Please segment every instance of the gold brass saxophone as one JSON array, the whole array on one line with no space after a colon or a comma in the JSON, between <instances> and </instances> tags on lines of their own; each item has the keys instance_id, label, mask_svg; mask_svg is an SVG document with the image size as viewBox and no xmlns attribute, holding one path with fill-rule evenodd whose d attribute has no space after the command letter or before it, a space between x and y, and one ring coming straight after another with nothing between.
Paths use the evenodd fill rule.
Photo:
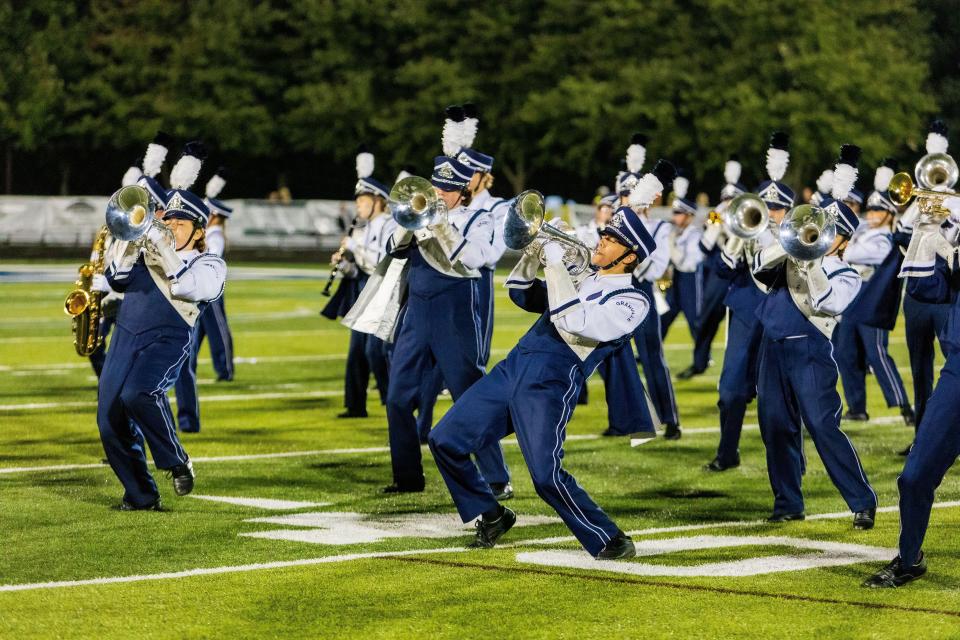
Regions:
<instances>
[{"instance_id":1,"label":"gold brass saxophone","mask_svg":"<svg viewBox=\"0 0 960 640\"><path fill-rule=\"evenodd\" d=\"M67 295L64 305L65 313L71 316L75 350L79 356L88 357L104 342L100 330L102 311L101 304L103 293L92 289L94 275L103 274L105 261L104 255L106 240L110 230L104 225L96 234L91 251L91 260L78 268L79 276L75 284L75 289Z\"/></svg>"}]
</instances>

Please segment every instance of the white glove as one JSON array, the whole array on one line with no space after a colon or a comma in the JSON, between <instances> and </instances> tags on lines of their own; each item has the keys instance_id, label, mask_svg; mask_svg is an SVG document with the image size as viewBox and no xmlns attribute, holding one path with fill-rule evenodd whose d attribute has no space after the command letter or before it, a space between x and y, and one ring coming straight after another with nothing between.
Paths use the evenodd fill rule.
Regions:
<instances>
[{"instance_id":1,"label":"white glove","mask_svg":"<svg viewBox=\"0 0 960 640\"><path fill-rule=\"evenodd\" d=\"M548 265L562 263L565 252L564 247L557 242L548 242L543 248L543 254Z\"/></svg>"},{"instance_id":2,"label":"white glove","mask_svg":"<svg viewBox=\"0 0 960 640\"><path fill-rule=\"evenodd\" d=\"M701 242L706 248L711 249L715 246L723 229L723 225L712 223L711 224L707 224L702 235Z\"/></svg>"},{"instance_id":3,"label":"white glove","mask_svg":"<svg viewBox=\"0 0 960 640\"><path fill-rule=\"evenodd\" d=\"M732 234L727 240L722 250L735 263L741 259L745 243L743 239Z\"/></svg>"},{"instance_id":4,"label":"white glove","mask_svg":"<svg viewBox=\"0 0 960 640\"><path fill-rule=\"evenodd\" d=\"M951 220L956 224L960 219L960 197L956 196L946 198L943 202L943 207L949 211Z\"/></svg>"},{"instance_id":5,"label":"white glove","mask_svg":"<svg viewBox=\"0 0 960 640\"><path fill-rule=\"evenodd\" d=\"M158 248L168 243L167 240L167 235L155 225L151 225L146 233L146 239L156 247Z\"/></svg>"},{"instance_id":6,"label":"white glove","mask_svg":"<svg viewBox=\"0 0 960 640\"><path fill-rule=\"evenodd\" d=\"M112 290L104 274L97 273L92 276L91 290L103 293L108 293Z\"/></svg>"}]
</instances>

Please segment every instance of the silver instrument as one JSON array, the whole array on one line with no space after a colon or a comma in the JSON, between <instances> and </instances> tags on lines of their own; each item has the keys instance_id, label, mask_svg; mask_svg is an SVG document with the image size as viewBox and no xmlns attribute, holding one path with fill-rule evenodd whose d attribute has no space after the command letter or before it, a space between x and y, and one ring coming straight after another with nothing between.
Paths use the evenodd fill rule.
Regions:
<instances>
[{"instance_id":1,"label":"silver instrument","mask_svg":"<svg viewBox=\"0 0 960 640\"><path fill-rule=\"evenodd\" d=\"M727 209L722 215L726 228L734 235L745 240L755 239L765 231L769 224L769 212L767 206L757 194L745 193L734 198Z\"/></svg>"},{"instance_id":2,"label":"silver instrument","mask_svg":"<svg viewBox=\"0 0 960 640\"><path fill-rule=\"evenodd\" d=\"M580 275L591 265L592 250L575 237L550 224L545 223L545 207L543 194L534 190L528 190L519 194L510 205L504 220L503 236L505 245L511 249L523 251L538 256L543 263L542 247L549 242L557 242L565 248L563 260L572 275Z\"/></svg>"},{"instance_id":3,"label":"silver instrument","mask_svg":"<svg viewBox=\"0 0 960 640\"><path fill-rule=\"evenodd\" d=\"M174 237L172 231L165 225L155 218L156 208L146 189L137 185L128 185L115 192L108 202L106 213L106 225L113 237L119 240L136 242L144 245L147 231L152 227L159 229L171 246L175 245Z\"/></svg>"},{"instance_id":4,"label":"silver instrument","mask_svg":"<svg viewBox=\"0 0 960 640\"><path fill-rule=\"evenodd\" d=\"M800 262L813 261L825 255L830 249L836 236L836 217L824 209L808 204L804 204L790 209L785 216L779 227L779 240L783 248L790 257Z\"/></svg>"},{"instance_id":5,"label":"silver instrument","mask_svg":"<svg viewBox=\"0 0 960 640\"><path fill-rule=\"evenodd\" d=\"M917 183L921 188L926 190L951 189L956 185L960 176L960 170L955 160L949 155L945 153L937 153L924 155L917 163L915 167L915 175Z\"/></svg>"},{"instance_id":6,"label":"silver instrument","mask_svg":"<svg viewBox=\"0 0 960 640\"><path fill-rule=\"evenodd\" d=\"M400 226L406 229L415 231L443 220L446 216L447 210L445 203L439 198L433 185L426 179L416 176L409 176L398 181L391 189L388 201L388 209L393 217Z\"/></svg>"}]
</instances>

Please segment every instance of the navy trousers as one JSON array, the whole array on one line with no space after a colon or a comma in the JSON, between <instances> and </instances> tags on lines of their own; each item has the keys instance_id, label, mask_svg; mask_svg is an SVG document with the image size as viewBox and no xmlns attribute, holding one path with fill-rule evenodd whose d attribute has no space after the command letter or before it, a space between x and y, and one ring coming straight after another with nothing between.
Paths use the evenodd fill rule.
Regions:
<instances>
[{"instance_id":1,"label":"navy trousers","mask_svg":"<svg viewBox=\"0 0 960 640\"><path fill-rule=\"evenodd\" d=\"M175 391L177 406L177 423L180 430L184 432L199 432L201 427L199 402L197 387L197 368L199 349L199 321L192 333L191 355L182 366L175 383Z\"/></svg>"},{"instance_id":2,"label":"navy trousers","mask_svg":"<svg viewBox=\"0 0 960 640\"><path fill-rule=\"evenodd\" d=\"M903 300L906 339L913 381L916 424L921 424L927 401L934 389L935 343L944 327L949 310L950 304L931 304L920 302L907 293Z\"/></svg>"},{"instance_id":3,"label":"navy trousers","mask_svg":"<svg viewBox=\"0 0 960 640\"><path fill-rule=\"evenodd\" d=\"M722 278L712 271L704 269L703 297L700 312L698 330L695 341L693 359L693 367L699 371L705 370L709 365L711 357L711 349L712 343L726 314L726 309L723 302L730 285L730 281Z\"/></svg>"},{"instance_id":4,"label":"navy trousers","mask_svg":"<svg viewBox=\"0 0 960 640\"><path fill-rule=\"evenodd\" d=\"M654 423L646 399L646 395L629 342L626 342L599 364L598 371L604 380L609 428L615 432L624 435L642 432L648 433L655 432ZM585 383L581 388L587 388Z\"/></svg>"},{"instance_id":5,"label":"navy trousers","mask_svg":"<svg viewBox=\"0 0 960 640\"><path fill-rule=\"evenodd\" d=\"M667 312L660 317L661 329L661 338L665 337L671 325L682 310L692 338L695 340L698 334L701 300L702 302L702 273L699 268L694 272L690 273L675 271L672 285L666 292L665 296L670 308Z\"/></svg>"},{"instance_id":6,"label":"navy trousers","mask_svg":"<svg viewBox=\"0 0 960 640\"><path fill-rule=\"evenodd\" d=\"M344 397L344 405L351 413L362 414L367 412L367 392L371 371L374 375L380 397L381 404L385 404L389 378L386 352L383 341L376 337L362 332L351 330L345 372Z\"/></svg>"},{"instance_id":7,"label":"navy trousers","mask_svg":"<svg viewBox=\"0 0 960 640\"><path fill-rule=\"evenodd\" d=\"M411 293L408 300L402 325L395 344L390 365L387 410L394 481L403 488L415 488L423 485L422 455L415 411L420 405L424 375L437 369L448 387L455 402L474 383L485 375L481 357L482 334L479 320L480 312L476 287L479 281L465 281L454 286L475 288L467 295L445 293L424 299ZM499 442L495 442L475 452L483 475L489 483L504 483L509 481L509 475Z\"/></svg>"},{"instance_id":8,"label":"navy trousers","mask_svg":"<svg viewBox=\"0 0 960 640\"><path fill-rule=\"evenodd\" d=\"M652 402L662 424L679 424L679 418L669 369L664 355L659 316L652 311L633 334L638 354L638 359L642 366Z\"/></svg>"},{"instance_id":9,"label":"navy trousers","mask_svg":"<svg viewBox=\"0 0 960 640\"><path fill-rule=\"evenodd\" d=\"M806 427L830 477L852 512L876 507L877 499L863 469L853 444L840 428L841 401L836 389L839 374L832 353L832 343L824 336L804 336L777 340L763 337L759 367L758 410L761 433L766 449L768 475L774 495L774 513L797 513L804 510L801 480L805 467L801 425Z\"/></svg>"},{"instance_id":10,"label":"navy trousers","mask_svg":"<svg viewBox=\"0 0 960 640\"><path fill-rule=\"evenodd\" d=\"M950 353L942 370L936 388L927 404L923 420L918 429L914 444L908 456L903 470L898 479L900 518L899 550L901 559L912 566L917 561L929 522L935 491L960 454L960 364L960 353Z\"/></svg>"},{"instance_id":11,"label":"navy trousers","mask_svg":"<svg viewBox=\"0 0 960 640\"><path fill-rule=\"evenodd\" d=\"M719 398L718 403L721 433L717 454L719 461L726 465L732 465L739 461L739 445L746 408L756 395L758 374L759 353L763 335L763 328L758 318L753 314L738 313L731 310L728 322L727 341L722 369L719 381Z\"/></svg>"},{"instance_id":12,"label":"navy trousers","mask_svg":"<svg viewBox=\"0 0 960 640\"><path fill-rule=\"evenodd\" d=\"M538 495L554 508L582 545L591 555L596 556L619 529L562 466L567 424L585 380L579 366L566 358L540 353L524 353L515 349L486 376L471 387L453 406L430 434L429 443L435 459L463 521L467 522L494 508L497 502L480 472L470 458L470 454L498 443L501 438L514 431Z\"/></svg>"},{"instance_id":13,"label":"navy trousers","mask_svg":"<svg viewBox=\"0 0 960 640\"><path fill-rule=\"evenodd\" d=\"M841 321L834 331L833 340L835 348L835 357L839 370L844 392L847 408L854 413L866 413L866 383L867 365L872 369L881 388L888 407L906 407L910 406L904 386L896 365L888 351L888 331L862 324L845 321Z\"/></svg>"},{"instance_id":14,"label":"navy trousers","mask_svg":"<svg viewBox=\"0 0 960 640\"><path fill-rule=\"evenodd\" d=\"M191 352L191 332L185 328L160 328L135 335L118 325L115 330L98 388L98 426L106 457L125 490L124 499L134 506L146 506L156 501L160 494L147 466L145 444L149 447L157 468L168 469L187 462L188 457L178 439L170 406L166 394Z\"/></svg>"},{"instance_id":15,"label":"navy trousers","mask_svg":"<svg viewBox=\"0 0 960 640\"><path fill-rule=\"evenodd\" d=\"M421 443L426 443L429 433L433 426L433 416L435 405L444 385L442 374L438 368L434 369L422 375L420 398L418 405L417 428Z\"/></svg>"},{"instance_id":16,"label":"navy trousers","mask_svg":"<svg viewBox=\"0 0 960 640\"><path fill-rule=\"evenodd\" d=\"M198 350L205 337L209 338L209 345L213 367L219 379L228 381L234 379L233 342L226 316L224 298L222 296L209 303L201 314L197 326L197 332L196 349Z\"/></svg>"},{"instance_id":17,"label":"navy trousers","mask_svg":"<svg viewBox=\"0 0 960 640\"><path fill-rule=\"evenodd\" d=\"M481 353L481 357L484 368L488 365L491 353L492 334L494 319L494 269L480 268L481 279L478 286L479 302L481 317L481 329L483 336L483 341Z\"/></svg>"}]
</instances>

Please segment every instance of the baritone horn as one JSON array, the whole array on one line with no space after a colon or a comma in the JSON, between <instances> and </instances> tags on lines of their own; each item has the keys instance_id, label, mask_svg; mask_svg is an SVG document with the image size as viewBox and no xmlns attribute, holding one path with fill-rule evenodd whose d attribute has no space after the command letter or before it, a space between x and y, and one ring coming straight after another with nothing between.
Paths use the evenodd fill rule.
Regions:
<instances>
[{"instance_id":1,"label":"baritone horn","mask_svg":"<svg viewBox=\"0 0 960 640\"><path fill-rule=\"evenodd\" d=\"M504 220L503 235L505 245L511 249L534 253L543 261L542 246L549 242L557 242L565 248L563 260L572 275L580 275L590 266L592 252L587 246L571 235L545 222L545 207L543 194L535 190L528 190L519 194L510 205Z\"/></svg>"},{"instance_id":2,"label":"baritone horn","mask_svg":"<svg viewBox=\"0 0 960 640\"><path fill-rule=\"evenodd\" d=\"M106 224L112 236L119 240L134 241L144 236L154 222L155 207L146 189L137 185L128 185L115 192L108 202L106 213Z\"/></svg>"},{"instance_id":3,"label":"baritone horn","mask_svg":"<svg viewBox=\"0 0 960 640\"><path fill-rule=\"evenodd\" d=\"M836 218L824 209L808 204L803 204L789 210L780 225L779 240L783 248L790 257L800 262L813 261L823 256L830 250L836 236Z\"/></svg>"},{"instance_id":4,"label":"baritone horn","mask_svg":"<svg viewBox=\"0 0 960 640\"><path fill-rule=\"evenodd\" d=\"M769 211L766 205L758 195L750 193L744 193L734 198L723 215L725 225L732 234L744 240L755 239L765 231L769 224Z\"/></svg>"},{"instance_id":5,"label":"baritone horn","mask_svg":"<svg viewBox=\"0 0 960 640\"><path fill-rule=\"evenodd\" d=\"M400 226L406 229L416 231L441 220L446 216L447 210L446 205L439 197L430 181L418 176L409 176L397 182L391 189L388 200L388 208L392 216Z\"/></svg>"}]
</instances>

